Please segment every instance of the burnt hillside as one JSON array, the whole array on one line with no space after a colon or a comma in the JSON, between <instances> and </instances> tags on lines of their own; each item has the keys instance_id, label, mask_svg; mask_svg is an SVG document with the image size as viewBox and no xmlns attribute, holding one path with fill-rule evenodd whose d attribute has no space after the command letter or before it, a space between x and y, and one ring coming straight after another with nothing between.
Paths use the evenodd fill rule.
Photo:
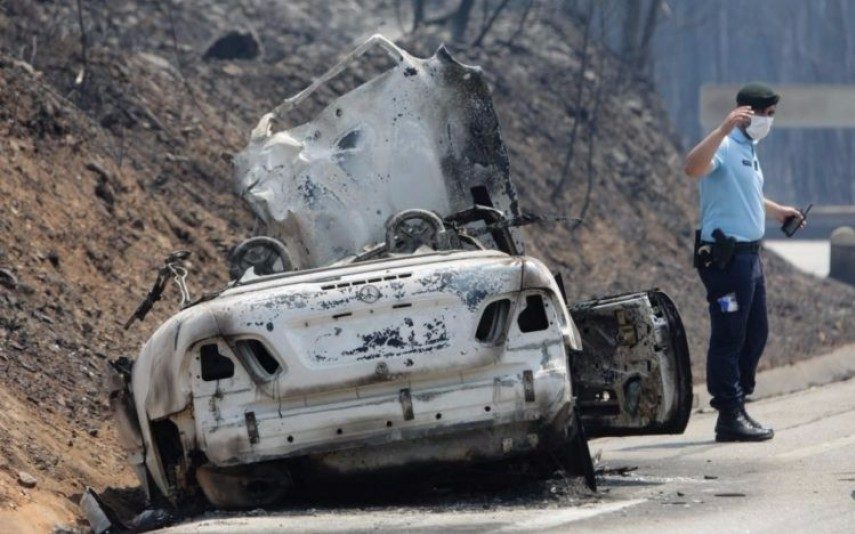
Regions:
<instances>
[{"instance_id":1,"label":"burnt hillside","mask_svg":"<svg viewBox=\"0 0 855 534\"><path fill-rule=\"evenodd\" d=\"M430 54L450 33L436 24L403 35L396 21L393 1L293 2L84 2L79 14L73 2L0 2L0 337L0 392L15 408L0 415L0 501L22 506L41 495L53 495L58 518L67 518L74 508L63 498L80 492L83 485L129 482L108 419L107 401L100 390L107 358L132 354L159 322L176 309L176 292L172 288L147 321L125 333L122 326L152 282L155 270L169 251L186 248L194 253L188 284L194 295L223 286L227 276L225 261L229 248L253 231L254 220L232 191L231 156L242 149L257 119L284 98L305 87L360 37L380 30L418 55ZM573 298L658 286L673 295L687 322L697 377L702 376L706 332L705 307L701 286L689 263L695 209L694 184L679 173L680 158L661 104L647 84L623 75L623 65L599 50L577 21L549 2L537 2L521 26L519 13L511 10L497 19L479 47L450 46L458 60L483 66L491 84L522 205L527 211L585 217L581 227L569 223L528 229L529 251L562 271ZM853 339L853 289L796 273L775 256L768 256L772 336L765 366L800 359ZM297 123L335 96L378 72L384 63L380 60L351 71L317 94ZM45 482L22 498L14 480L17 468L26 468ZM212 42L232 32L233 42L211 48Z\"/></svg>"}]
</instances>

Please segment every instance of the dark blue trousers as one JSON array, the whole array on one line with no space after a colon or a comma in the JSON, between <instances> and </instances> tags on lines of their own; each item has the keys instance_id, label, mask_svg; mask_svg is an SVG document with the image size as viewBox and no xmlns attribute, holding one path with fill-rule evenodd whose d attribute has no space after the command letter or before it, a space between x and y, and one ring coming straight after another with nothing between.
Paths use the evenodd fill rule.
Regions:
<instances>
[{"instance_id":1,"label":"dark blue trousers","mask_svg":"<svg viewBox=\"0 0 855 534\"><path fill-rule=\"evenodd\" d=\"M756 369L768 338L768 326L764 274L759 254L752 252L737 252L726 269L719 269L714 266L699 268L699 274L706 288L711 325L711 330L707 362L707 388L712 397L711 405L717 409L734 407L743 403L745 396L754 392Z\"/></svg>"}]
</instances>

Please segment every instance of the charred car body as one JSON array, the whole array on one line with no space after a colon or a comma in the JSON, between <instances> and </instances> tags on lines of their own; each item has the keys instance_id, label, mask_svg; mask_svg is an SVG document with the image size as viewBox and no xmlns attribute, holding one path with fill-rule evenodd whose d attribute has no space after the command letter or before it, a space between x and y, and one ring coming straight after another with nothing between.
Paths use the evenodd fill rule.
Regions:
<instances>
[{"instance_id":1,"label":"charred car body","mask_svg":"<svg viewBox=\"0 0 855 534\"><path fill-rule=\"evenodd\" d=\"M111 397L129 458L150 496L161 495L175 503L201 493L217 507L257 506L281 497L302 477L379 471L434 462L468 462L550 452L592 475L584 430L590 435L683 432L692 400L688 350L679 316L670 298L655 290L567 305L561 283L543 263L525 254L518 226L536 219L520 212L490 94L479 69L458 63L442 48L430 59L413 58L382 37L375 35L304 91L261 119L246 150L236 158L237 189L267 226L265 234L238 245L231 258L232 281L225 290L190 303L158 328L133 362L118 362ZM395 66L330 103L314 121L274 133L275 123L372 46L379 46L394 59Z\"/></svg>"}]
</instances>

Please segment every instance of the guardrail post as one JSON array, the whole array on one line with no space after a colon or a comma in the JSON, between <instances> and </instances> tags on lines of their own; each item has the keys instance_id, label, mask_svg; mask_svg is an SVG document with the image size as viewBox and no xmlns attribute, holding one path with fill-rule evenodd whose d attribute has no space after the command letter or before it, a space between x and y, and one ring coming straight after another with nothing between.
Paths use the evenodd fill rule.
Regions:
<instances>
[{"instance_id":1,"label":"guardrail post","mask_svg":"<svg viewBox=\"0 0 855 534\"><path fill-rule=\"evenodd\" d=\"M851 285L855 286L855 229L848 226L842 226L833 231L830 238L830 268L829 277Z\"/></svg>"}]
</instances>

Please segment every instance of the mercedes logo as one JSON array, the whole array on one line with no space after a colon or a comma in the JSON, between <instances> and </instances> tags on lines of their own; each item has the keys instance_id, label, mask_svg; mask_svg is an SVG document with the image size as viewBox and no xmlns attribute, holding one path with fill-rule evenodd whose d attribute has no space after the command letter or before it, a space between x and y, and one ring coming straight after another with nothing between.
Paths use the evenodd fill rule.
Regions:
<instances>
[{"instance_id":1,"label":"mercedes logo","mask_svg":"<svg viewBox=\"0 0 855 534\"><path fill-rule=\"evenodd\" d=\"M358 291L357 296L358 299L366 303L373 303L377 301L381 296L380 290L376 286L368 284L364 286Z\"/></svg>"}]
</instances>

